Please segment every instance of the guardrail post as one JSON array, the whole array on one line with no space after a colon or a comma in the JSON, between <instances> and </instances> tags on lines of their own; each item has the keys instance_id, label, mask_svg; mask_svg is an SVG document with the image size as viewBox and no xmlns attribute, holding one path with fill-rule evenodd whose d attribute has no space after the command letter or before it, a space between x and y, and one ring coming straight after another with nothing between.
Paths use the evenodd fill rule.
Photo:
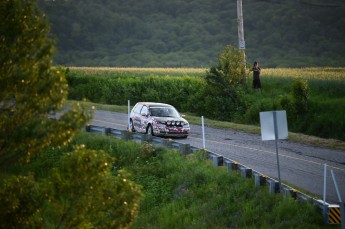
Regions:
<instances>
[{"instance_id":1,"label":"guardrail post","mask_svg":"<svg viewBox=\"0 0 345 229\"><path fill-rule=\"evenodd\" d=\"M291 197L294 199L298 198L297 197L297 191L295 189L291 189L287 188L289 189L284 189L285 193L285 196L286 198Z\"/></svg>"},{"instance_id":2,"label":"guardrail post","mask_svg":"<svg viewBox=\"0 0 345 229\"><path fill-rule=\"evenodd\" d=\"M111 128L105 128L105 135L111 135Z\"/></svg>"},{"instance_id":3,"label":"guardrail post","mask_svg":"<svg viewBox=\"0 0 345 229\"><path fill-rule=\"evenodd\" d=\"M226 166L229 172L231 169L231 161L227 160L224 161L224 166Z\"/></svg>"},{"instance_id":4,"label":"guardrail post","mask_svg":"<svg viewBox=\"0 0 345 229\"><path fill-rule=\"evenodd\" d=\"M241 170L241 176L246 178L250 178L252 175L252 169L248 168L243 168L239 169Z\"/></svg>"},{"instance_id":5,"label":"guardrail post","mask_svg":"<svg viewBox=\"0 0 345 229\"><path fill-rule=\"evenodd\" d=\"M150 135L142 135L141 138L141 143L150 142L152 141L152 136Z\"/></svg>"},{"instance_id":6,"label":"guardrail post","mask_svg":"<svg viewBox=\"0 0 345 229\"><path fill-rule=\"evenodd\" d=\"M196 148L198 147L191 146L191 151L192 153L200 151L202 149Z\"/></svg>"},{"instance_id":7,"label":"guardrail post","mask_svg":"<svg viewBox=\"0 0 345 229\"><path fill-rule=\"evenodd\" d=\"M222 166L223 164L223 158L222 156L212 155L211 158L212 156L212 160L215 167Z\"/></svg>"},{"instance_id":8,"label":"guardrail post","mask_svg":"<svg viewBox=\"0 0 345 229\"><path fill-rule=\"evenodd\" d=\"M162 139L162 145L167 147L170 148L172 147L172 142L168 139Z\"/></svg>"},{"instance_id":9,"label":"guardrail post","mask_svg":"<svg viewBox=\"0 0 345 229\"><path fill-rule=\"evenodd\" d=\"M278 193L280 189L279 184L279 182L274 180L270 180L268 181L269 185L269 192L271 195L274 194Z\"/></svg>"},{"instance_id":10,"label":"guardrail post","mask_svg":"<svg viewBox=\"0 0 345 229\"><path fill-rule=\"evenodd\" d=\"M266 176L264 176L260 174L254 174L255 180L255 187L257 187L262 186L266 184Z\"/></svg>"},{"instance_id":11,"label":"guardrail post","mask_svg":"<svg viewBox=\"0 0 345 229\"><path fill-rule=\"evenodd\" d=\"M326 203L323 207L323 213L324 219L324 223L328 224L330 223L329 220L329 205L327 204Z\"/></svg>"},{"instance_id":12,"label":"guardrail post","mask_svg":"<svg viewBox=\"0 0 345 229\"><path fill-rule=\"evenodd\" d=\"M131 133L126 130L122 130L124 131L121 131L121 139L126 140L131 140L132 138L132 137Z\"/></svg>"},{"instance_id":13,"label":"guardrail post","mask_svg":"<svg viewBox=\"0 0 345 229\"><path fill-rule=\"evenodd\" d=\"M180 151L182 155L186 155L190 153L191 151L191 149L190 144L179 144L179 151Z\"/></svg>"},{"instance_id":14,"label":"guardrail post","mask_svg":"<svg viewBox=\"0 0 345 229\"><path fill-rule=\"evenodd\" d=\"M234 170L238 170L238 164L239 163L228 160L226 160L222 159L224 160L223 165L227 167L228 171L230 172Z\"/></svg>"},{"instance_id":15,"label":"guardrail post","mask_svg":"<svg viewBox=\"0 0 345 229\"><path fill-rule=\"evenodd\" d=\"M326 223L335 225L336 224L342 224L342 229L343 229L344 225L344 223L342 221L341 215L342 207L342 203L339 204L341 205L327 205L327 215L323 215L328 218L326 218Z\"/></svg>"}]
</instances>

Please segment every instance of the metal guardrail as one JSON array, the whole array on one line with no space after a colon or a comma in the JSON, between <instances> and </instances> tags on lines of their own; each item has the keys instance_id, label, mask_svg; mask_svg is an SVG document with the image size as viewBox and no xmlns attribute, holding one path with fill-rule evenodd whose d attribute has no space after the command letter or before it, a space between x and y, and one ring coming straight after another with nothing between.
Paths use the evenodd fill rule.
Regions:
<instances>
[{"instance_id":1,"label":"metal guardrail","mask_svg":"<svg viewBox=\"0 0 345 229\"><path fill-rule=\"evenodd\" d=\"M269 193L273 195L279 193L279 183L278 181L233 160L213 152L206 149L202 149L182 143L177 142L170 139L163 138L132 132L125 130L121 130L110 128L89 125L85 127L87 132L101 133L125 140L132 140L141 143L150 142L158 146L171 148L174 149L179 150L182 155L186 155L198 151L204 151L207 153L208 159L212 161L215 167L222 166L226 166L229 172L236 172L240 173L242 177L249 178L254 178L256 187L268 185L269 189ZM323 202L322 200L318 200L287 185L282 183L281 190L286 197L291 197L297 200L306 201L319 208L323 213L325 218L325 222L333 224L335 222L330 220L333 218L333 212L339 212L340 206ZM338 219L334 224L341 223Z\"/></svg>"}]
</instances>

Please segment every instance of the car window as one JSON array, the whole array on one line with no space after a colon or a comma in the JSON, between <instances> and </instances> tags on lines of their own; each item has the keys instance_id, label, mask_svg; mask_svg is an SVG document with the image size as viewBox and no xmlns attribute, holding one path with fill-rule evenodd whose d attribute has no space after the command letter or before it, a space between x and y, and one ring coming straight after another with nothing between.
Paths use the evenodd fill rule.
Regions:
<instances>
[{"instance_id":1,"label":"car window","mask_svg":"<svg viewBox=\"0 0 345 229\"><path fill-rule=\"evenodd\" d=\"M168 117L179 117L180 116L176 109L172 108L167 108L166 112Z\"/></svg>"},{"instance_id":2,"label":"car window","mask_svg":"<svg viewBox=\"0 0 345 229\"><path fill-rule=\"evenodd\" d=\"M151 116L162 117L178 117L180 116L178 112L174 108L170 107L152 107L151 109L150 107L150 112Z\"/></svg>"},{"instance_id":3,"label":"car window","mask_svg":"<svg viewBox=\"0 0 345 229\"><path fill-rule=\"evenodd\" d=\"M148 114L148 108L145 106L143 106L140 113L143 114L143 113Z\"/></svg>"},{"instance_id":4,"label":"car window","mask_svg":"<svg viewBox=\"0 0 345 229\"><path fill-rule=\"evenodd\" d=\"M162 112L161 108L157 108L156 107L148 109L150 110L150 115L153 116L158 117L162 117Z\"/></svg>"},{"instance_id":5,"label":"car window","mask_svg":"<svg viewBox=\"0 0 345 229\"><path fill-rule=\"evenodd\" d=\"M137 104L134 109L133 111L134 113L138 113L139 114L142 107L142 105L141 104Z\"/></svg>"}]
</instances>

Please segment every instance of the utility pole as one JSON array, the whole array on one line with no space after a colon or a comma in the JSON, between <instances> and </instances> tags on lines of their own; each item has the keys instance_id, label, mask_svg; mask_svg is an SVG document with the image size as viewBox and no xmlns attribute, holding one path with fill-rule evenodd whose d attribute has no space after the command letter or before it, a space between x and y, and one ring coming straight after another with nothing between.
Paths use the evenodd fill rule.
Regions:
<instances>
[{"instance_id":1,"label":"utility pole","mask_svg":"<svg viewBox=\"0 0 345 229\"><path fill-rule=\"evenodd\" d=\"M243 76L243 84L246 84L246 67L245 48L244 32L243 23L243 15L242 4L242 0L237 0L237 7L238 25L238 33L239 49L241 50L242 58L242 71L241 69Z\"/></svg>"}]
</instances>

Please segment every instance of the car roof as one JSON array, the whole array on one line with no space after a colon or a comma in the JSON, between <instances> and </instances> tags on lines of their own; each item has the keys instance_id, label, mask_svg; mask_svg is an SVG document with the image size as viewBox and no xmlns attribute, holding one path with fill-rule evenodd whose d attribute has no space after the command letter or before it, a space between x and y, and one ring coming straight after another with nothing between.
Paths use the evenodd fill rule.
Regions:
<instances>
[{"instance_id":1,"label":"car roof","mask_svg":"<svg viewBox=\"0 0 345 229\"><path fill-rule=\"evenodd\" d=\"M174 107L171 105L163 103L147 102L137 102L143 105L145 105L149 107Z\"/></svg>"}]
</instances>

